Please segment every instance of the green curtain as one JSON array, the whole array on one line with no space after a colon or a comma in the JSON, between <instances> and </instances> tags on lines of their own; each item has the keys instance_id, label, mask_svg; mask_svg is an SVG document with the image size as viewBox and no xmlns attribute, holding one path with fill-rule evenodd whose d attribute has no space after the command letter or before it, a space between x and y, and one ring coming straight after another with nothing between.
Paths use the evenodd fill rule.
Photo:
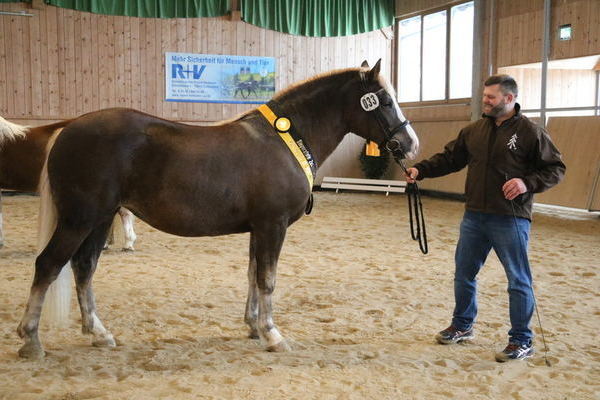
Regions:
<instances>
[{"instance_id":1,"label":"green curtain","mask_svg":"<svg viewBox=\"0 0 600 400\"><path fill-rule=\"evenodd\" d=\"M244 0L240 0L242 20L257 26L295 35L312 36L344 36L372 31L393 24L395 12L395 0L389 0Z\"/></svg>"},{"instance_id":2,"label":"green curtain","mask_svg":"<svg viewBox=\"0 0 600 400\"><path fill-rule=\"evenodd\" d=\"M230 0L45 0L46 3L54 6L99 14L140 17L163 18L184 18L215 17L225 15L230 12Z\"/></svg>"}]
</instances>

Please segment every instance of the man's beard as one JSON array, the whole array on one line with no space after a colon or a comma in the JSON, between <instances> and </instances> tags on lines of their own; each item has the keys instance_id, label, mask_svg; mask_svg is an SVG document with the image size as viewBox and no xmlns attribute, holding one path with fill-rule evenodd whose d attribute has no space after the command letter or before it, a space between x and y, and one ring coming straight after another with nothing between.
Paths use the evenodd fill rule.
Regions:
<instances>
[{"instance_id":1,"label":"man's beard","mask_svg":"<svg viewBox=\"0 0 600 400\"><path fill-rule=\"evenodd\" d=\"M495 118L500 117L506 114L506 102L502 99L501 102L492 108L489 112L485 113L486 116Z\"/></svg>"}]
</instances>

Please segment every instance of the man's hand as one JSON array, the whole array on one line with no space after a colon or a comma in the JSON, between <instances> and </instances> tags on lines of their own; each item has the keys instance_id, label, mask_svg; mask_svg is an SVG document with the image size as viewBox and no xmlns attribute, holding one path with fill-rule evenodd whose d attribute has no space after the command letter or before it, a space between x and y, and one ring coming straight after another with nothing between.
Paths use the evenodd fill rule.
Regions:
<instances>
[{"instance_id":1,"label":"man's hand","mask_svg":"<svg viewBox=\"0 0 600 400\"><path fill-rule=\"evenodd\" d=\"M507 200L512 200L521 194L526 193L528 190L525 184L522 179L518 178L514 178L509 180L504 184L502 188L504 195Z\"/></svg>"},{"instance_id":2,"label":"man's hand","mask_svg":"<svg viewBox=\"0 0 600 400\"><path fill-rule=\"evenodd\" d=\"M408 168L405 173L406 179L408 183L415 183L416 181L416 179L419 174L419 173L418 169L411 167L412 168Z\"/></svg>"}]
</instances>

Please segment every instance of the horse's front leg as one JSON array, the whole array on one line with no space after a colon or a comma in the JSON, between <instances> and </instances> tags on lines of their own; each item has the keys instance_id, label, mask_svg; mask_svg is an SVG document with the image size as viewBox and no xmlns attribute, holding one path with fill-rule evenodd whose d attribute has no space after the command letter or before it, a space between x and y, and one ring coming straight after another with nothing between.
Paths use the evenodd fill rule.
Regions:
<instances>
[{"instance_id":1,"label":"horse's front leg","mask_svg":"<svg viewBox=\"0 0 600 400\"><path fill-rule=\"evenodd\" d=\"M133 224L135 219L134 215L128 210L122 207L118 211L122 221L124 233L125 240L125 244L123 246L123 251L134 251L134 244L137 237L135 233L133 228Z\"/></svg>"},{"instance_id":2,"label":"horse's front leg","mask_svg":"<svg viewBox=\"0 0 600 400\"><path fill-rule=\"evenodd\" d=\"M250 241L248 277L248 295L246 305L244 322L249 326L250 330L249 337L253 339L259 339L258 326L258 300L257 273L257 265L255 247L255 235L251 232Z\"/></svg>"},{"instance_id":3,"label":"horse's front leg","mask_svg":"<svg viewBox=\"0 0 600 400\"><path fill-rule=\"evenodd\" d=\"M269 351L281 352L290 350L289 346L278 330L273 322L272 309L272 295L274 291L276 279L276 271L278 259L285 236L287 225L279 224L271 224L253 232L256 236L255 246L257 266L257 272L256 276L258 291L258 330L259 336L266 345L266 349Z\"/></svg>"}]
</instances>

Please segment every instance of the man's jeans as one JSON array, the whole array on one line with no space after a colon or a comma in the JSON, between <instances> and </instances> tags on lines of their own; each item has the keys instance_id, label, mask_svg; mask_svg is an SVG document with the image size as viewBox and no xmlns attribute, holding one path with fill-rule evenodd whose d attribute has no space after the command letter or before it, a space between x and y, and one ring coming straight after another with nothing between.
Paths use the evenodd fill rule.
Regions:
<instances>
[{"instance_id":1,"label":"man's jeans","mask_svg":"<svg viewBox=\"0 0 600 400\"><path fill-rule=\"evenodd\" d=\"M509 342L519 344L530 344L533 335L528 326L533 313L534 305L531 274L527 257L527 249L530 225L530 221L524 218L502 215L489 214L480 212L466 211L460 227L460 236L456 251L455 258L456 267L454 284L455 300L455 307L452 324L459 330L467 330L471 328L477 314L476 283L476 276L484 263L490 250L493 248L504 267L508 282L510 320L512 328L509 332Z\"/></svg>"}]
</instances>

